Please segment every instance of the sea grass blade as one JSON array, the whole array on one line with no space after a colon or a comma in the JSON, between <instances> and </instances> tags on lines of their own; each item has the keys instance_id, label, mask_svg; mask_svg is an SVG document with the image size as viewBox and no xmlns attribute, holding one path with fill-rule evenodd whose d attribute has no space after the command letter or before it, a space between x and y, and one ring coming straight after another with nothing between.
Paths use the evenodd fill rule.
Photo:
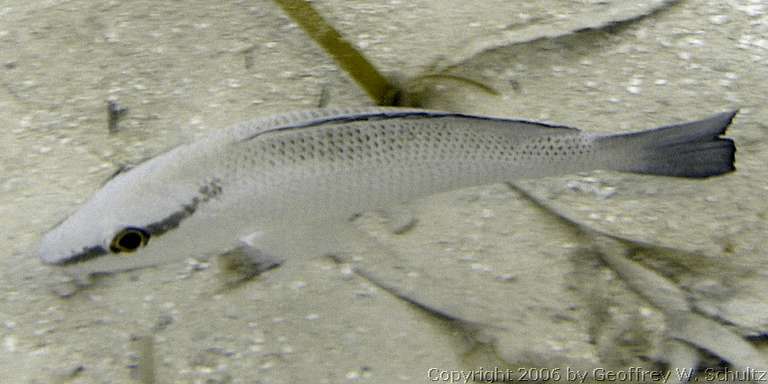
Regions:
<instances>
[{"instance_id":1,"label":"sea grass blade","mask_svg":"<svg viewBox=\"0 0 768 384\"><path fill-rule=\"evenodd\" d=\"M305 0L274 0L278 5L317 43L337 62L339 66L353 78L373 100L378 105L392 105L397 97L397 87L377 70L374 66L331 25Z\"/></svg>"}]
</instances>

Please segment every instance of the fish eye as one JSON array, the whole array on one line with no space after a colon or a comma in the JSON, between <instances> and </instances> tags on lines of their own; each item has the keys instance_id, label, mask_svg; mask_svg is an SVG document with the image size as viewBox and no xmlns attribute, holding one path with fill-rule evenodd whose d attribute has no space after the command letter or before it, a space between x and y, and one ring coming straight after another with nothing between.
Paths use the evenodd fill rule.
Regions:
<instances>
[{"instance_id":1,"label":"fish eye","mask_svg":"<svg viewBox=\"0 0 768 384\"><path fill-rule=\"evenodd\" d=\"M118 232L113 238L110 244L110 250L115 253L126 252L132 252L141 247L146 245L150 236L148 232L140 228L132 227L126 227Z\"/></svg>"}]
</instances>

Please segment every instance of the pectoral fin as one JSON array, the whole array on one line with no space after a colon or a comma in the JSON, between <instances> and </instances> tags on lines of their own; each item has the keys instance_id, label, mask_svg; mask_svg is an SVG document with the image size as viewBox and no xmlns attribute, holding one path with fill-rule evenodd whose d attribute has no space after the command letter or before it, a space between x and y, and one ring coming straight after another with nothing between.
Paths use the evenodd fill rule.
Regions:
<instances>
[{"instance_id":1,"label":"pectoral fin","mask_svg":"<svg viewBox=\"0 0 768 384\"><path fill-rule=\"evenodd\" d=\"M306 223L294 223L272 224L268 231L260 231L249 234L239 239L236 245L216 257L221 275L227 288L232 288L264 272L279 266L284 262L290 260L300 261L312 257L323 256L333 253L341 252L344 245L341 239L346 237L351 224L344 222L327 222L310 225Z\"/></svg>"},{"instance_id":2,"label":"pectoral fin","mask_svg":"<svg viewBox=\"0 0 768 384\"><path fill-rule=\"evenodd\" d=\"M242 283L267 271L278 267L284 262L283 258L273 255L262 249L258 248L254 241L253 234L251 236L241 239L235 247L217 256L216 261L222 279L226 288L234 288Z\"/></svg>"}]
</instances>

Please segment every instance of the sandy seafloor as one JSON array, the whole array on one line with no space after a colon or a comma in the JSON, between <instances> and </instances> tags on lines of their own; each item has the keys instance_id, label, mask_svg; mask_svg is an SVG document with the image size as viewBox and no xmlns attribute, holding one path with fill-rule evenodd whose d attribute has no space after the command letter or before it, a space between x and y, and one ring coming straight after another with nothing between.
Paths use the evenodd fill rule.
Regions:
<instances>
[{"instance_id":1,"label":"sandy seafloor","mask_svg":"<svg viewBox=\"0 0 768 384\"><path fill-rule=\"evenodd\" d=\"M400 300L324 257L285 265L233 290L224 290L215 263L177 263L98 279L95 285L68 298L60 298L62 273L37 261L36 246L43 232L78 206L120 164L131 163L223 127L258 116L317 105L324 88L332 106L368 105L367 97L269 0L218 2L36 0L0 3L0 352L0 383L139 383L142 363L135 335L153 335L156 383L433 382L453 370L560 367L626 369L631 366L658 369L665 337L663 316L631 290L566 227L498 184L434 196L411 204L419 224L405 235L389 235L375 216L360 224L400 255L368 266L426 302L485 327L481 337ZM454 72L491 85L502 93L495 97L454 81L440 85L426 105L435 108L550 121L594 131L625 131L690 120L737 107L742 108L729 133L737 142L737 173L699 181L601 172L526 182L526 186L583 222L609 232L695 252L701 259L647 259L644 263L680 286L698 311L720 322L766 351L764 340L768 325L768 112L768 4L759 0L688 1L631 23L518 45L500 47L462 57ZM454 59L483 38L536 32L537 27L570 28L621 7L621 1L476 2L325 0L312 2L386 73L409 77ZM116 134L107 133L105 104L109 98L130 109ZM365 253L355 256L363 265L371 259Z\"/></svg>"}]
</instances>

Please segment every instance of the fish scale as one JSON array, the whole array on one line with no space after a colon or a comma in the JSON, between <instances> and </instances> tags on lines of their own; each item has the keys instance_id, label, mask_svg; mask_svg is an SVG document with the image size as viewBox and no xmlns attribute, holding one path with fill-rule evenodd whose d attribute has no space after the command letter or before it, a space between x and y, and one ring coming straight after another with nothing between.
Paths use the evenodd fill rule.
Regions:
<instances>
[{"instance_id":1,"label":"fish scale","mask_svg":"<svg viewBox=\"0 0 768 384\"><path fill-rule=\"evenodd\" d=\"M340 216L351 214L350 210L365 210L442 191L503 180L511 180L526 176L542 176L571 169L593 168L585 163L592 163L590 137L574 129L544 127L535 133L521 134L496 120L483 120L475 122L470 119L446 114L441 122L438 118L403 118L370 122L366 120L319 125L296 132L289 130L260 135L256 141L246 140L235 145L249 147L234 154L245 157L238 161L244 164L255 157L262 167L274 167L274 178L284 183L295 180L300 188L312 179L318 188L323 186L322 180L331 180L328 192L320 188L313 189L309 198L316 202L332 203L333 198L341 194L365 196L366 200L352 206L348 204L338 210ZM243 167L236 178L248 178L253 168ZM562 149L549 151L544 144L558 142ZM288 200L282 211L287 211L296 203ZM288 169L299 169L295 174ZM539 139L534 135L547 135Z\"/></svg>"}]
</instances>

